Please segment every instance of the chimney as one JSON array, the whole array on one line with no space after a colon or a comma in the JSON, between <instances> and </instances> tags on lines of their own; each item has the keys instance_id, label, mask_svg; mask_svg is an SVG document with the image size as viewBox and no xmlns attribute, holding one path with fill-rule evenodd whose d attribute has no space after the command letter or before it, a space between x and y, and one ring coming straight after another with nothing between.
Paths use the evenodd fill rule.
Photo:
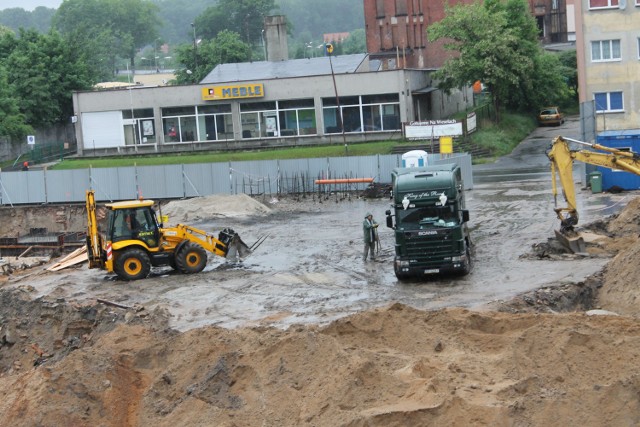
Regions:
<instances>
[{"instance_id":1,"label":"chimney","mask_svg":"<svg viewBox=\"0 0 640 427\"><path fill-rule=\"evenodd\" d=\"M277 15L275 16L266 16L264 20L264 41L266 45L266 56L268 61L280 61L289 59L288 56L288 47L286 25L286 20L284 15Z\"/></svg>"}]
</instances>

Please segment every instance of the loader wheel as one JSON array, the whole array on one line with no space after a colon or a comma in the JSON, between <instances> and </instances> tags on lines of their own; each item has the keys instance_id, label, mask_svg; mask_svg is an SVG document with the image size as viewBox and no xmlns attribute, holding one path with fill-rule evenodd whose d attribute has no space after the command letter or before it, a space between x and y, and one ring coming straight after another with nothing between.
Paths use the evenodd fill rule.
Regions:
<instances>
[{"instance_id":1,"label":"loader wheel","mask_svg":"<svg viewBox=\"0 0 640 427\"><path fill-rule=\"evenodd\" d=\"M117 256L114 265L114 270L119 277L124 280L136 280L146 278L150 271L150 259L146 252L137 248L132 248L126 250Z\"/></svg>"},{"instance_id":2,"label":"loader wheel","mask_svg":"<svg viewBox=\"0 0 640 427\"><path fill-rule=\"evenodd\" d=\"M199 245L188 241L180 250L176 255L175 260L177 270L185 274L192 274L201 272L205 268L207 261L207 255L204 249Z\"/></svg>"}]
</instances>

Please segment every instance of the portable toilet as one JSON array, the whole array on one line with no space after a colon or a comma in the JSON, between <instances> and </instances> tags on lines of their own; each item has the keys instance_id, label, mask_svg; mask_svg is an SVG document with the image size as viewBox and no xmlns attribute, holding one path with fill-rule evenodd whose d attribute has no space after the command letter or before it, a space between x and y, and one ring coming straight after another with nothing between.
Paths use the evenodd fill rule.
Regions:
<instances>
[{"instance_id":1,"label":"portable toilet","mask_svg":"<svg viewBox=\"0 0 640 427\"><path fill-rule=\"evenodd\" d=\"M597 139L597 143L608 147L640 153L640 129L628 129L630 130L604 131L598 134ZM606 191L615 186L627 190L636 190L640 189L640 176L629 172L598 166L597 170L602 173L602 189Z\"/></svg>"},{"instance_id":2,"label":"portable toilet","mask_svg":"<svg viewBox=\"0 0 640 427\"><path fill-rule=\"evenodd\" d=\"M404 168L419 167L428 166L428 152L421 150L413 150L408 152L407 152L402 155L402 167Z\"/></svg>"}]
</instances>

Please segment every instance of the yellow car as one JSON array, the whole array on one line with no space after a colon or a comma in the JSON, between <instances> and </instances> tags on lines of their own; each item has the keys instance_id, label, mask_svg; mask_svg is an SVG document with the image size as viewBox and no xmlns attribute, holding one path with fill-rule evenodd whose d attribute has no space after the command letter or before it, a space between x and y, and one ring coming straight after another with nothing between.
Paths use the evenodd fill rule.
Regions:
<instances>
[{"instance_id":1,"label":"yellow car","mask_svg":"<svg viewBox=\"0 0 640 427\"><path fill-rule=\"evenodd\" d=\"M539 126L554 125L559 126L564 123L564 114L560 112L559 107L546 107L540 111L537 117L538 122Z\"/></svg>"}]
</instances>

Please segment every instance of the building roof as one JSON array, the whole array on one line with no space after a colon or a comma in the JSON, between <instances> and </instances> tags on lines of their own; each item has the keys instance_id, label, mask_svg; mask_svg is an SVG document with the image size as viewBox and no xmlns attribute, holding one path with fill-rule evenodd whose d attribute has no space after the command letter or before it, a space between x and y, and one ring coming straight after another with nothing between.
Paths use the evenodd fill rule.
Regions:
<instances>
[{"instance_id":1,"label":"building roof","mask_svg":"<svg viewBox=\"0 0 640 427\"><path fill-rule=\"evenodd\" d=\"M205 84L211 84L238 81L260 80L325 75L331 74L331 65L328 57L316 57L272 62L268 61L222 64L215 67L200 83ZM370 71L377 71L371 69L367 54L354 54L350 55L342 55L331 57L334 74L343 74Z\"/></svg>"}]
</instances>

